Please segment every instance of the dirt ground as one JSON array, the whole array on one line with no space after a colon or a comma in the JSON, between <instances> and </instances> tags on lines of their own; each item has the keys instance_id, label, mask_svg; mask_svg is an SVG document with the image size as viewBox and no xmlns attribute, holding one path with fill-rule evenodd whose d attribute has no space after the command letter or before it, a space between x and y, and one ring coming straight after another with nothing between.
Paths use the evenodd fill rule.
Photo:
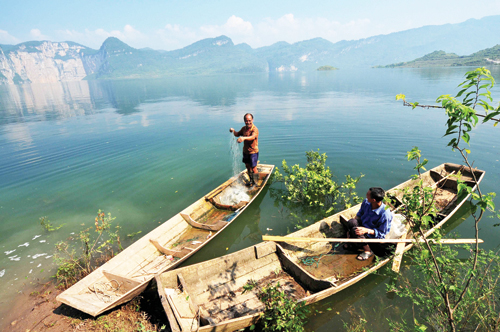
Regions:
<instances>
[{"instance_id":1,"label":"dirt ground","mask_svg":"<svg viewBox=\"0 0 500 332\"><path fill-rule=\"evenodd\" d=\"M168 323L154 285L149 287L141 297L95 318L61 303L57 302L55 297L63 291L56 288L53 282L49 282L37 286L31 294L24 294L20 295L4 318L0 330L5 331L21 332L48 331L54 332L79 331L169 331Z\"/></svg>"}]
</instances>

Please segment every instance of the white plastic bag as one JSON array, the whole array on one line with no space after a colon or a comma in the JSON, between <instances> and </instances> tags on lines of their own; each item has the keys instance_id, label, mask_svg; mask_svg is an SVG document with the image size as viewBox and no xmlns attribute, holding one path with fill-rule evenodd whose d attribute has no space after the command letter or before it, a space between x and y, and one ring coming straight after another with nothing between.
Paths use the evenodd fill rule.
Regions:
<instances>
[{"instance_id":1,"label":"white plastic bag","mask_svg":"<svg viewBox=\"0 0 500 332\"><path fill-rule=\"evenodd\" d=\"M405 229L406 225L404 224L405 218L403 215L398 214L394 214L393 217L390 230L386 237L388 239L399 239L403 233Z\"/></svg>"}]
</instances>

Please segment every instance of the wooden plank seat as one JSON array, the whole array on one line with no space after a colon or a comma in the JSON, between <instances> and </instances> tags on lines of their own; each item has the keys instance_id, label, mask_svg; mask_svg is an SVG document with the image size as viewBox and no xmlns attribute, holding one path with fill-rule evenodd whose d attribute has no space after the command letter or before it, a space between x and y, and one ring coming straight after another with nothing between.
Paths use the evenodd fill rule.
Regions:
<instances>
[{"instance_id":1,"label":"wooden plank seat","mask_svg":"<svg viewBox=\"0 0 500 332\"><path fill-rule=\"evenodd\" d=\"M226 210L236 211L248 204L248 201L241 201L237 204L231 205L227 205L217 202L213 197L209 199L206 199L217 208L219 209Z\"/></svg>"},{"instance_id":2,"label":"wooden plank seat","mask_svg":"<svg viewBox=\"0 0 500 332\"><path fill-rule=\"evenodd\" d=\"M160 243L156 240L152 239L148 240L156 247L156 249L165 255L169 255L175 257L180 258L190 253L190 252L195 249L187 248L183 248L179 251L170 249L168 249L159 244Z\"/></svg>"},{"instance_id":3,"label":"wooden plank seat","mask_svg":"<svg viewBox=\"0 0 500 332\"><path fill-rule=\"evenodd\" d=\"M218 231L227 225L227 222L225 221L220 220L216 223L212 225L205 224L196 222L197 221L193 220L189 214L181 213L180 214L185 221L190 225L195 228L197 228L210 231Z\"/></svg>"}]
</instances>

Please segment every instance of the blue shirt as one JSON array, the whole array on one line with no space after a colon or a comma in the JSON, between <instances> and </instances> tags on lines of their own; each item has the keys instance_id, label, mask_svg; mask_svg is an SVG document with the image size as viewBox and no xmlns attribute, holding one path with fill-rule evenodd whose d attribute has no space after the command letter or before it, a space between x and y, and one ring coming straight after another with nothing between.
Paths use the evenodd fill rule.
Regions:
<instances>
[{"instance_id":1,"label":"blue shirt","mask_svg":"<svg viewBox=\"0 0 500 332\"><path fill-rule=\"evenodd\" d=\"M375 231L375 235L366 234L367 237L372 238L376 238L383 239L389 233L391 225L392 218L392 214L389 210L385 210L385 204L382 203L380 207L374 210L372 208L371 204L365 199L362 204L359 211L358 210L357 216L361 218L361 223L362 227L366 227Z\"/></svg>"}]
</instances>

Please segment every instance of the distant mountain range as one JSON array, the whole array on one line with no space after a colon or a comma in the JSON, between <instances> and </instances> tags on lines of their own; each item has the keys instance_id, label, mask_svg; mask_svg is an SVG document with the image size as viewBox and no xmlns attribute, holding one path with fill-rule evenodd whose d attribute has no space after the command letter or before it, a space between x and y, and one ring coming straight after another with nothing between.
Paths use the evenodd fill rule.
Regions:
<instances>
[{"instance_id":1,"label":"distant mountain range","mask_svg":"<svg viewBox=\"0 0 500 332\"><path fill-rule=\"evenodd\" d=\"M393 68L406 68L429 67L465 66L477 66L500 65L500 45L493 46L494 47L479 51L467 56L460 56L454 53L447 53L443 51L436 51L409 62L402 62L385 66L378 66L376 67Z\"/></svg>"},{"instance_id":2,"label":"distant mountain range","mask_svg":"<svg viewBox=\"0 0 500 332\"><path fill-rule=\"evenodd\" d=\"M282 41L269 46L254 49L246 44L235 45L230 38L223 36L201 40L181 49L172 51L159 51L148 48L138 49L133 48L116 38L107 38L98 51L73 42L32 41L14 45L0 45L0 84L12 84L99 79L149 78L175 75L198 74L273 72L292 71L312 71L322 66L333 66L339 68L384 66L395 63L410 62L414 59L426 55L433 58L434 63L438 63L437 58L447 57L447 61L454 57L460 59L463 55L474 53L477 61L481 56L478 51L500 43L500 16L492 16L479 19L471 19L462 23L423 27L359 40L333 43L321 38L317 38L291 44ZM444 50L451 53L430 53L437 50ZM462 65L476 62L458 61Z\"/></svg>"}]
</instances>

